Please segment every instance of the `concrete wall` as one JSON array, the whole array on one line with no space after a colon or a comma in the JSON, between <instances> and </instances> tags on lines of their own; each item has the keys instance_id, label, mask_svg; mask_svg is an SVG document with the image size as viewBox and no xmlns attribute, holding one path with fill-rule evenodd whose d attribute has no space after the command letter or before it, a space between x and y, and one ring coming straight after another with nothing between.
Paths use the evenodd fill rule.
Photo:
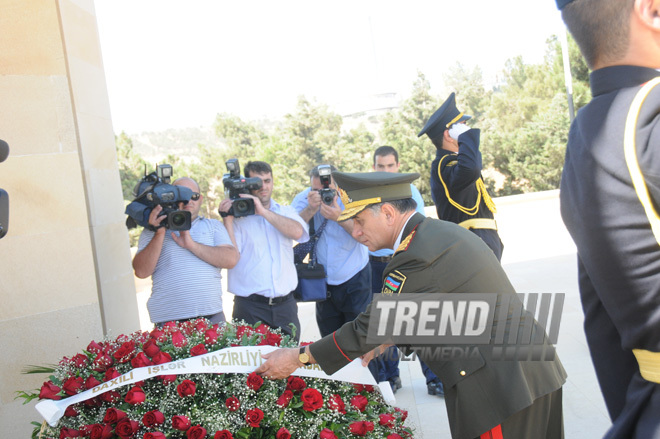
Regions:
<instances>
[{"instance_id":1,"label":"concrete wall","mask_svg":"<svg viewBox=\"0 0 660 439\"><path fill-rule=\"evenodd\" d=\"M0 241L0 345L0 437L28 438L32 428L29 421L41 419L32 404L25 406L14 400L16 390L38 389L47 376L23 375L21 371L25 365L56 363L62 356L75 354L92 340L139 330L139 324L127 232L124 225L123 204L108 100L93 0L0 0L0 137L10 145L10 156L0 167L0 186L10 194L9 234Z\"/></svg>"}]
</instances>

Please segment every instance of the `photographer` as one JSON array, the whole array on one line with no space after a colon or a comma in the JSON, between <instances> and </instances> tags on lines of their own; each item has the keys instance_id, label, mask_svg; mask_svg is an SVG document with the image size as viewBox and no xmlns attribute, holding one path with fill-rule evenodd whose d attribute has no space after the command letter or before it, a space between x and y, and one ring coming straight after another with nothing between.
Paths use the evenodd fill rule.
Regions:
<instances>
[{"instance_id":1,"label":"photographer","mask_svg":"<svg viewBox=\"0 0 660 439\"><path fill-rule=\"evenodd\" d=\"M234 268L228 270L228 290L235 295L233 314L233 319L244 320L251 325L259 321L275 328L281 328L284 333L293 334L290 323L296 326L295 336L298 340L300 336L300 327L297 304L292 293L297 285L297 275L293 260L293 241L306 242L309 238L307 226L294 209L288 206L283 206L271 199L273 188L273 180L272 169L268 163L257 161L251 161L244 167L244 175L248 178L258 177L262 180L261 188L253 190L248 194L242 193L239 198L254 199L254 214L237 218L228 214L236 200L228 198L221 202L219 210L230 236L235 236L240 258Z\"/></svg>"},{"instance_id":2,"label":"photographer","mask_svg":"<svg viewBox=\"0 0 660 439\"><path fill-rule=\"evenodd\" d=\"M200 217L199 212L203 199L198 184L191 178L184 177L176 180L173 185L185 187L193 191L193 195L187 203L180 203L179 208L191 213L191 229L178 232L169 231L160 225L165 216L161 214L163 208L159 205L155 206L149 216L149 225L156 228L155 232L146 228L141 233L138 246L138 251L133 260L135 275L140 278L152 277L152 293L147 304L151 321L158 325L174 320L183 320L201 317L209 318L213 323L223 322L225 318L222 309L221 268L230 268L237 264L239 254L223 225L217 220Z\"/></svg>"},{"instance_id":3,"label":"photographer","mask_svg":"<svg viewBox=\"0 0 660 439\"><path fill-rule=\"evenodd\" d=\"M318 230L326 219L326 225L317 243L317 252L318 262L326 267L329 298L316 304L316 318L321 335L324 336L331 333L347 322L355 319L359 313L363 312L371 301L371 274L367 247L354 240L351 235L353 224L352 220L336 222L345 205L337 195L335 182L330 175L323 176L318 172L327 169L328 165L318 165L310 171L310 187L301 192L294 198L292 205L306 222L314 217L314 229ZM328 193L327 189L332 189L334 196L329 199L321 196ZM332 172L337 171L333 166L328 166ZM331 203L324 202L323 197Z\"/></svg>"}]
</instances>

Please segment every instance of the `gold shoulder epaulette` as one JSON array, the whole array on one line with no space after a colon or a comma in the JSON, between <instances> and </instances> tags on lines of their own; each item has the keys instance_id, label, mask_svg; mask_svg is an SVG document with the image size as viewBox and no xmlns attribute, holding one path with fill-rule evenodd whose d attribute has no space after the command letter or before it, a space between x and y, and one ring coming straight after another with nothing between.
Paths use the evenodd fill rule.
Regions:
<instances>
[{"instance_id":1,"label":"gold shoulder epaulette","mask_svg":"<svg viewBox=\"0 0 660 439\"><path fill-rule=\"evenodd\" d=\"M401 251L406 251L408 248L410 243L416 232L416 230L413 230L401 243L397 248L395 253Z\"/></svg>"}]
</instances>

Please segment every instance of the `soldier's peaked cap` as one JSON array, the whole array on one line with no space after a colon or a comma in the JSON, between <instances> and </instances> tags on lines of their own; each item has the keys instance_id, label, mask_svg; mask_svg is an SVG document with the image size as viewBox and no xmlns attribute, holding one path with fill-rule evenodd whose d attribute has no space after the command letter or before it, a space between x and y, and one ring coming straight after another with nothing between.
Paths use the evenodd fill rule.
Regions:
<instances>
[{"instance_id":1,"label":"soldier's peaked cap","mask_svg":"<svg viewBox=\"0 0 660 439\"><path fill-rule=\"evenodd\" d=\"M565 6L573 1L574 0L556 0L557 8L560 10Z\"/></svg>"},{"instance_id":2,"label":"soldier's peaked cap","mask_svg":"<svg viewBox=\"0 0 660 439\"><path fill-rule=\"evenodd\" d=\"M452 124L464 121L470 119L472 116L465 115L457 109L455 99L455 93L452 92L448 98L444 102L433 114L428 120L422 130L418 133L418 137L427 134L432 139L436 138L442 135L444 131L450 128Z\"/></svg>"},{"instance_id":3,"label":"soldier's peaked cap","mask_svg":"<svg viewBox=\"0 0 660 439\"><path fill-rule=\"evenodd\" d=\"M344 221L355 216L370 205L388 201L412 198L411 182L419 177L419 173L393 173L383 172L351 173L333 172L333 177L338 187L341 198L344 205L344 209L337 221Z\"/></svg>"}]
</instances>

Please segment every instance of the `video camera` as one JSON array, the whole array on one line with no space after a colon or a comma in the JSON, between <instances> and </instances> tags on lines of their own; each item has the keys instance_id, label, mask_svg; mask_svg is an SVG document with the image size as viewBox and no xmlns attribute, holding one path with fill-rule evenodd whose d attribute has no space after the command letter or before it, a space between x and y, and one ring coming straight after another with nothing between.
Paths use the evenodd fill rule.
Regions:
<instances>
[{"instance_id":1,"label":"video camera","mask_svg":"<svg viewBox=\"0 0 660 439\"><path fill-rule=\"evenodd\" d=\"M126 208L125 212L128 216L126 223L129 230L139 225L154 230L148 223L151 211L159 204L162 208L161 216L166 214L166 218L162 220L159 227L165 227L174 231L191 230L191 212L179 210L179 203L187 204L190 200L193 193L191 189L183 186L177 186L169 184L172 176L172 166L168 164L157 165L156 171L146 175L137 183L133 191L135 198Z\"/></svg>"},{"instance_id":2,"label":"video camera","mask_svg":"<svg viewBox=\"0 0 660 439\"><path fill-rule=\"evenodd\" d=\"M222 217L231 216L238 218L255 214L255 207L254 200L250 198L241 198L239 194L249 194L251 191L260 189L263 185L263 181L258 177L247 178L240 175L240 166L237 158L227 160L226 165L228 173L223 175L223 185L228 196L233 202L231 208L226 212L219 212Z\"/></svg>"},{"instance_id":3,"label":"video camera","mask_svg":"<svg viewBox=\"0 0 660 439\"><path fill-rule=\"evenodd\" d=\"M335 190L331 189L330 185L332 181L331 173L331 169L330 165L319 165L318 170L320 181L323 187L323 188L318 191L321 196L323 203L327 205L332 205L335 195Z\"/></svg>"}]
</instances>

